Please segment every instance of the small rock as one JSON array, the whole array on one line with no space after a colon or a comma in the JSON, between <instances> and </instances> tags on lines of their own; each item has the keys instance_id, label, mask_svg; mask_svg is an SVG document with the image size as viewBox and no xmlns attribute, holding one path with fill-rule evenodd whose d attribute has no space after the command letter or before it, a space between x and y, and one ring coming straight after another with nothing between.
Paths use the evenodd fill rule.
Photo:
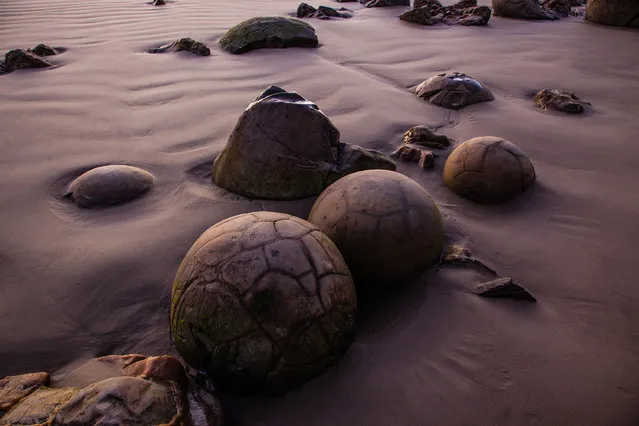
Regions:
<instances>
[{"instance_id":1,"label":"small rock","mask_svg":"<svg viewBox=\"0 0 639 426\"><path fill-rule=\"evenodd\" d=\"M461 9L459 19L457 23L461 25L470 26L478 25L479 26L487 25L491 17L492 12L491 9L486 6L480 6L471 8Z\"/></svg>"},{"instance_id":2,"label":"small rock","mask_svg":"<svg viewBox=\"0 0 639 426\"><path fill-rule=\"evenodd\" d=\"M0 411L6 411L23 398L42 386L48 386L50 379L49 374L45 372L40 372L38 373L31 373L13 376L8 376L0 380Z\"/></svg>"},{"instance_id":3,"label":"small rock","mask_svg":"<svg viewBox=\"0 0 639 426\"><path fill-rule=\"evenodd\" d=\"M4 67L6 72L11 72L22 69L43 68L52 66L52 64L34 53L20 49L15 49L8 52L5 56L5 60Z\"/></svg>"},{"instance_id":4,"label":"small rock","mask_svg":"<svg viewBox=\"0 0 639 426\"><path fill-rule=\"evenodd\" d=\"M545 110L549 109L554 109L558 111L569 113L584 113L584 106L589 106L590 104L581 100L573 93L565 90L557 89L544 89L535 95L534 100L536 105Z\"/></svg>"},{"instance_id":5,"label":"small rock","mask_svg":"<svg viewBox=\"0 0 639 426\"><path fill-rule=\"evenodd\" d=\"M535 302L536 298L510 277L502 277L494 280L482 283L477 288L477 294L485 297L502 298L510 298Z\"/></svg>"},{"instance_id":6,"label":"small rock","mask_svg":"<svg viewBox=\"0 0 639 426\"><path fill-rule=\"evenodd\" d=\"M342 13L332 8L325 6L319 6L318 13L321 13L329 17L334 17L345 18L352 17L348 14Z\"/></svg>"},{"instance_id":7,"label":"small rock","mask_svg":"<svg viewBox=\"0 0 639 426\"><path fill-rule=\"evenodd\" d=\"M52 56L58 54L58 53L55 49L44 44L40 44L35 47L35 48L29 50L33 53L39 56Z\"/></svg>"},{"instance_id":8,"label":"small rock","mask_svg":"<svg viewBox=\"0 0 639 426\"><path fill-rule=\"evenodd\" d=\"M170 44L165 45L155 49L150 50L150 53L157 53L174 52L187 51L194 54L201 56L210 56L210 48L203 43L194 40L190 38L182 38Z\"/></svg>"},{"instance_id":9,"label":"small rock","mask_svg":"<svg viewBox=\"0 0 639 426\"><path fill-rule=\"evenodd\" d=\"M397 158L401 161L406 162L414 162L419 164L422 169L432 169L434 166L434 155L432 151L424 150L408 145L403 145L390 155L392 156L390 157Z\"/></svg>"},{"instance_id":10,"label":"small rock","mask_svg":"<svg viewBox=\"0 0 639 426\"><path fill-rule=\"evenodd\" d=\"M57 389L41 388L25 398L10 411L1 419L3 425L49 425L59 407L66 402L78 392L78 389L70 388L61 388Z\"/></svg>"},{"instance_id":11,"label":"small rock","mask_svg":"<svg viewBox=\"0 0 639 426\"><path fill-rule=\"evenodd\" d=\"M441 265L464 266L475 265L495 276L499 276L496 271L486 265L480 260L473 256L467 248L456 244L449 246L447 253L441 261Z\"/></svg>"},{"instance_id":12,"label":"small rock","mask_svg":"<svg viewBox=\"0 0 639 426\"><path fill-rule=\"evenodd\" d=\"M443 135L436 135L431 129L426 126L415 126L408 130L403 137L403 142L406 144L411 144L422 145L430 148L439 149L447 149L451 144L451 140L447 137Z\"/></svg>"},{"instance_id":13,"label":"small rock","mask_svg":"<svg viewBox=\"0 0 639 426\"><path fill-rule=\"evenodd\" d=\"M74 180L69 186L65 195L72 200L80 207L87 207L113 205L123 203L139 197L151 189L155 179L152 174L139 168L125 165L108 165L94 168L86 172Z\"/></svg>"},{"instance_id":14,"label":"small rock","mask_svg":"<svg viewBox=\"0 0 639 426\"><path fill-rule=\"evenodd\" d=\"M496 16L511 18L537 20L550 20L554 18L544 10L536 0L492 0L493 13Z\"/></svg>"},{"instance_id":15,"label":"small rock","mask_svg":"<svg viewBox=\"0 0 639 426\"><path fill-rule=\"evenodd\" d=\"M411 9L404 12L398 18L403 21L423 25L433 25L439 22L434 20L428 7L424 6L419 8Z\"/></svg>"},{"instance_id":16,"label":"small rock","mask_svg":"<svg viewBox=\"0 0 639 426\"><path fill-rule=\"evenodd\" d=\"M419 167L425 170L429 170L434 168L434 160L435 156L433 152L432 151L422 150L418 164L419 164Z\"/></svg>"},{"instance_id":17,"label":"small rock","mask_svg":"<svg viewBox=\"0 0 639 426\"><path fill-rule=\"evenodd\" d=\"M375 169L381 169L394 171L396 167L395 163L387 156L383 153L376 150L366 149L359 146L340 142L338 150L338 164L335 171L329 173L327 184L331 184L344 176L360 171Z\"/></svg>"},{"instance_id":18,"label":"small rock","mask_svg":"<svg viewBox=\"0 0 639 426\"><path fill-rule=\"evenodd\" d=\"M492 101L494 97L490 91L479 81L463 73L455 72L451 74L442 73L431 77L419 85L416 89L416 96L427 100L431 103L450 109L458 109L473 104L481 102Z\"/></svg>"},{"instance_id":19,"label":"small rock","mask_svg":"<svg viewBox=\"0 0 639 426\"><path fill-rule=\"evenodd\" d=\"M221 48L233 54L241 54L255 49L266 48L280 48L297 47L316 48L318 44L318 39L313 27L305 22L295 19L280 17L256 17L243 22L232 28L223 35L219 42Z\"/></svg>"},{"instance_id":20,"label":"small rock","mask_svg":"<svg viewBox=\"0 0 639 426\"><path fill-rule=\"evenodd\" d=\"M309 5L305 3L301 3L298 7L296 12L296 16L299 18L308 17L312 16L318 11L314 7Z\"/></svg>"},{"instance_id":21,"label":"small rock","mask_svg":"<svg viewBox=\"0 0 639 426\"><path fill-rule=\"evenodd\" d=\"M153 5L156 6L162 6L166 4L165 0L154 0Z\"/></svg>"},{"instance_id":22,"label":"small rock","mask_svg":"<svg viewBox=\"0 0 639 426\"><path fill-rule=\"evenodd\" d=\"M377 7L403 6L410 6L410 0L359 0L360 3L364 4L366 8Z\"/></svg>"}]
</instances>

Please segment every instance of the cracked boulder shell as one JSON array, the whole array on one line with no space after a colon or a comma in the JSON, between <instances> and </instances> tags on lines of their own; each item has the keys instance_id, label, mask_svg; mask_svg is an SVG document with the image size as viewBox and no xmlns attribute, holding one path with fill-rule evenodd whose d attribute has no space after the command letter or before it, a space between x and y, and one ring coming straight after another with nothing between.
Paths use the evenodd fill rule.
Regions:
<instances>
[{"instance_id":1,"label":"cracked boulder shell","mask_svg":"<svg viewBox=\"0 0 639 426\"><path fill-rule=\"evenodd\" d=\"M532 185L535 179L535 171L531 162L524 152L511 142L498 137L487 136L470 139L458 146L447 159L444 169L443 178L447 186L458 195L478 203L489 204L502 202L522 192Z\"/></svg>"},{"instance_id":2,"label":"cracked boulder shell","mask_svg":"<svg viewBox=\"0 0 639 426\"><path fill-rule=\"evenodd\" d=\"M449 74L444 73L433 76L423 82L417 87L415 92L417 96L426 100L433 104L452 109L459 109L469 105L481 102L492 101L494 97L488 88L481 82L465 74L457 72Z\"/></svg>"},{"instance_id":3,"label":"cracked boulder shell","mask_svg":"<svg viewBox=\"0 0 639 426\"><path fill-rule=\"evenodd\" d=\"M213 226L198 238L180 265L173 285L170 320L174 342L185 360L195 368L206 371L216 386L236 394L280 394L317 376L347 350L354 336L355 324L356 294L349 270L336 246L315 226L301 219L285 214L260 211L232 217Z\"/></svg>"}]
</instances>

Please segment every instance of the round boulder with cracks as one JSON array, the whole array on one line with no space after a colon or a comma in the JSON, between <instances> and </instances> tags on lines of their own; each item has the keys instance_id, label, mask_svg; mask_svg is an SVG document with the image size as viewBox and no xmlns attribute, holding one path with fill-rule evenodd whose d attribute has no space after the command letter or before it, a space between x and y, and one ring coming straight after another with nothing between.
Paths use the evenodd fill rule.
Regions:
<instances>
[{"instance_id":1,"label":"round boulder with cracks","mask_svg":"<svg viewBox=\"0 0 639 426\"><path fill-rule=\"evenodd\" d=\"M512 143L499 137L486 136L474 138L463 143L454 150L446 161L443 174L443 179L448 187L460 196L475 202L485 204L492 204L504 201L522 192L532 185L535 179L535 171L531 162L524 152Z\"/></svg>"},{"instance_id":2,"label":"round boulder with cracks","mask_svg":"<svg viewBox=\"0 0 639 426\"><path fill-rule=\"evenodd\" d=\"M301 219L283 213L255 212L232 217L209 228L193 245L180 266L173 286L170 323L175 344L186 361L194 367L206 371L216 386L236 394L280 394L320 374L347 350L355 334L354 314L356 307L356 294L349 270L336 246L315 226Z\"/></svg>"},{"instance_id":3,"label":"round boulder with cracks","mask_svg":"<svg viewBox=\"0 0 639 426\"><path fill-rule=\"evenodd\" d=\"M494 97L488 88L481 82L463 73L454 72L450 74L443 73L433 76L421 83L415 90L417 96L429 101L430 103L451 109L459 109L469 105L481 102L492 101Z\"/></svg>"}]
</instances>

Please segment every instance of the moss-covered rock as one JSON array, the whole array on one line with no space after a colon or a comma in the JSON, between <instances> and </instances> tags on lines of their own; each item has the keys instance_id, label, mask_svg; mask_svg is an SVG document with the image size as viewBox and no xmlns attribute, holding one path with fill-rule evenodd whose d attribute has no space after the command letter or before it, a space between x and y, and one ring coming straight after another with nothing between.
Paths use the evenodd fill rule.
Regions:
<instances>
[{"instance_id":1,"label":"moss-covered rock","mask_svg":"<svg viewBox=\"0 0 639 426\"><path fill-rule=\"evenodd\" d=\"M238 54L261 48L273 48L304 47L315 48L318 44L318 39L313 27L307 23L296 19L281 17L255 17L241 23L232 28L220 39L219 44L221 48L231 53Z\"/></svg>"}]
</instances>

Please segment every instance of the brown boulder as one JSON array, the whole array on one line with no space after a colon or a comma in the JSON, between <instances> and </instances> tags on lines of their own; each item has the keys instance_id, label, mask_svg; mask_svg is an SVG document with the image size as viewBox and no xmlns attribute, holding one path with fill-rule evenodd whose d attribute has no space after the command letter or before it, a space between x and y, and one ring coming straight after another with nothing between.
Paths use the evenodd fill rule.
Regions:
<instances>
[{"instance_id":1,"label":"brown boulder","mask_svg":"<svg viewBox=\"0 0 639 426\"><path fill-rule=\"evenodd\" d=\"M463 73L456 72L449 74L443 73L431 77L417 86L415 92L417 96L437 105L451 109L459 109L472 104L488 101L492 101L494 97L488 88L477 80Z\"/></svg>"},{"instance_id":2,"label":"brown boulder","mask_svg":"<svg viewBox=\"0 0 639 426\"><path fill-rule=\"evenodd\" d=\"M584 106L590 106L590 104L580 99L573 93L565 90L557 89L543 89L535 95L534 100L535 104L544 110L551 109L568 113L584 113Z\"/></svg>"},{"instance_id":3,"label":"brown boulder","mask_svg":"<svg viewBox=\"0 0 639 426\"><path fill-rule=\"evenodd\" d=\"M23 426L24 425L49 425L59 408L78 392L78 389L70 388L61 388L57 389L45 388L41 388L36 391L24 399L3 417L0 419L0 423L4 426L9 425Z\"/></svg>"},{"instance_id":4,"label":"brown boulder","mask_svg":"<svg viewBox=\"0 0 639 426\"><path fill-rule=\"evenodd\" d=\"M626 26L639 28L639 1L635 0L588 0L586 4L586 20L597 23L615 26Z\"/></svg>"},{"instance_id":5,"label":"brown boulder","mask_svg":"<svg viewBox=\"0 0 639 426\"><path fill-rule=\"evenodd\" d=\"M45 372L41 372L37 373L31 373L13 376L8 376L0 380L0 412L9 410L14 405L22 399L42 386L48 386L50 379L49 374Z\"/></svg>"}]
</instances>

